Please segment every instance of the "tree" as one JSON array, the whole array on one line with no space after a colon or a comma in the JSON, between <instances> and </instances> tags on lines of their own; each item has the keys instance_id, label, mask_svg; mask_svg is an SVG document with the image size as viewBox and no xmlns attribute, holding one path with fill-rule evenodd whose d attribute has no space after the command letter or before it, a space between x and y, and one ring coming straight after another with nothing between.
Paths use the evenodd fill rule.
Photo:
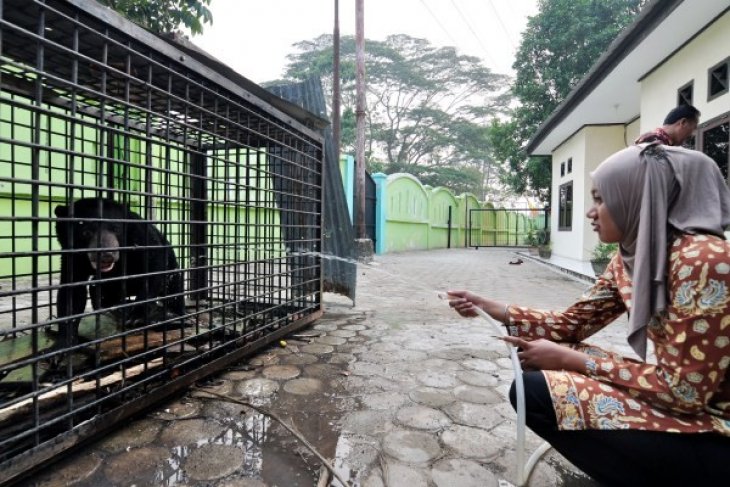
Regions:
<instances>
[{"instance_id":1,"label":"tree","mask_svg":"<svg viewBox=\"0 0 730 487\"><path fill-rule=\"evenodd\" d=\"M506 103L503 92L507 80L505 76L494 74L475 57L461 55L452 47L436 48L426 40L395 34L384 41L366 41L366 70L368 77L367 115L368 151L371 160L383 159L384 163L377 166L389 172L403 171L415 174L441 175L441 182L457 172L436 169L442 167L475 169L482 171L493 164L486 129L488 122ZM290 55L285 75L289 80L301 80L311 76L321 77L326 92L331 90L332 64L332 36L323 35L315 39L295 44L299 52ZM354 145L354 40L350 35L341 38L342 128L342 145L344 150L351 150ZM473 171L466 171L476 184L477 194L484 178ZM429 167L427 172L420 167Z\"/></svg>"},{"instance_id":2,"label":"tree","mask_svg":"<svg viewBox=\"0 0 730 487\"><path fill-rule=\"evenodd\" d=\"M495 146L495 157L507 163L509 170L505 172L505 182L514 190L521 193L531 188L543 200L548 199L550 184L550 157L527 157L524 149L531 136L580 80L621 31L632 21L644 5L647 0L540 0L538 14L530 18L513 65L516 75L511 91L520 105L512 110L509 121L494 122L491 127L490 140Z\"/></svg>"},{"instance_id":3,"label":"tree","mask_svg":"<svg viewBox=\"0 0 730 487\"><path fill-rule=\"evenodd\" d=\"M193 35L202 33L204 24L212 24L212 15L207 6L210 5L211 0L96 0L100 3L111 8L125 16L130 20L156 33L172 33L182 26L188 27Z\"/></svg>"}]
</instances>

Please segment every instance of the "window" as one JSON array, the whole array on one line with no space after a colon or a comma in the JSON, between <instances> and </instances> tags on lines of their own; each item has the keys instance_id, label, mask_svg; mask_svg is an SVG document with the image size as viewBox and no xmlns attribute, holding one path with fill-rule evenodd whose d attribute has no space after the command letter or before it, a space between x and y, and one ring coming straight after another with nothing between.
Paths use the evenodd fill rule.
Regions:
<instances>
[{"instance_id":1,"label":"window","mask_svg":"<svg viewBox=\"0 0 730 487\"><path fill-rule=\"evenodd\" d=\"M561 177L565 175L565 162L562 162L560 168L560 173Z\"/></svg>"},{"instance_id":2,"label":"window","mask_svg":"<svg viewBox=\"0 0 730 487\"><path fill-rule=\"evenodd\" d=\"M572 158L569 158L567 161L567 172L568 174L572 173Z\"/></svg>"},{"instance_id":3,"label":"window","mask_svg":"<svg viewBox=\"0 0 730 487\"><path fill-rule=\"evenodd\" d=\"M559 186L559 222L558 229L562 231L572 231L572 219L573 197L573 183L572 181Z\"/></svg>"},{"instance_id":4,"label":"window","mask_svg":"<svg viewBox=\"0 0 730 487\"><path fill-rule=\"evenodd\" d=\"M693 81L690 82L679 88L678 91L677 105L693 105Z\"/></svg>"},{"instance_id":5,"label":"window","mask_svg":"<svg viewBox=\"0 0 730 487\"><path fill-rule=\"evenodd\" d=\"M701 150L715 161L718 165L723 175L727 181L728 175L728 168L730 160L730 114L727 114L713 121L699 131Z\"/></svg>"},{"instance_id":6,"label":"window","mask_svg":"<svg viewBox=\"0 0 730 487\"><path fill-rule=\"evenodd\" d=\"M708 101L709 101L723 94L728 92L729 83L728 78L728 66L730 63L730 58L728 58L714 66L708 71Z\"/></svg>"}]
</instances>

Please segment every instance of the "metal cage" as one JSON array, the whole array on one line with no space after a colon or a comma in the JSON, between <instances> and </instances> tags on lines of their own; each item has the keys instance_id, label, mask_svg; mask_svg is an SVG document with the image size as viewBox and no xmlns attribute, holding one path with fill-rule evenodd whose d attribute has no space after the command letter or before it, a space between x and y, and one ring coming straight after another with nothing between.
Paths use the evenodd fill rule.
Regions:
<instances>
[{"instance_id":1,"label":"metal cage","mask_svg":"<svg viewBox=\"0 0 730 487\"><path fill-rule=\"evenodd\" d=\"M280 99L267 99L230 70L212 68L206 59L135 26L95 2L75 0L0 0L0 351L0 483L14 479L41 463L181 388L321 315L322 172L323 136L294 109Z\"/></svg>"}]
</instances>

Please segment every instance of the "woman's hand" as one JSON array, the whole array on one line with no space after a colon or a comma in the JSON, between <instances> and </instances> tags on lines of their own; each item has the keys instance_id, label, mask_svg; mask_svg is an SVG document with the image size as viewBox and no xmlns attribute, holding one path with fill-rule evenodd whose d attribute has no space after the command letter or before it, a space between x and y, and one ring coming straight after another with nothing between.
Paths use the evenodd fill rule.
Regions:
<instances>
[{"instance_id":1,"label":"woman's hand","mask_svg":"<svg viewBox=\"0 0 730 487\"><path fill-rule=\"evenodd\" d=\"M449 304L456 312L465 317L473 317L477 316L477 311L474 309L481 306L483 298L469 291L447 291L447 297Z\"/></svg>"},{"instance_id":2,"label":"woman's hand","mask_svg":"<svg viewBox=\"0 0 730 487\"><path fill-rule=\"evenodd\" d=\"M451 290L447 292L449 304L456 312L465 317L474 317L478 315L475 308L480 308L495 319L503 322L506 321L506 306L502 303L479 296L469 291L461 290Z\"/></svg>"},{"instance_id":3,"label":"woman's hand","mask_svg":"<svg viewBox=\"0 0 730 487\"><path fill-rule=\"evenodd\" d=\"M503 340L522 350L517 354L523 368L529 370L565 370L586 373L585 367L585 363L588 358L586 354L566 347L554 342L544 339L540 339L528 341L518 337L513 337L504 337Z\"/></svg>"}]
</instances>

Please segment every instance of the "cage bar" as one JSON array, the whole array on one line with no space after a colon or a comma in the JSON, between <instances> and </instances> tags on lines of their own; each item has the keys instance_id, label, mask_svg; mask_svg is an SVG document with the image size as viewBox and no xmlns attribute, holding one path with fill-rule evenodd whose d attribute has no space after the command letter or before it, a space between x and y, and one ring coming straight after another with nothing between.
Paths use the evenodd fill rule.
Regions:
<instances>
[{"instance_id":1,"label":"cage bar","mask_svg":"<svg viewBox=\"0 0 730 487\"><path fill-rule=\"evenodd\" d=\"M0 5L0 226L0 430L0 483L18 478L44 461L113 426L130 415L321 316L322 271L321 267L323 156L322 120L269 94L207 58L139 28L95 2L75 0L1 0Z\"/></svg>"}]
</instances>

